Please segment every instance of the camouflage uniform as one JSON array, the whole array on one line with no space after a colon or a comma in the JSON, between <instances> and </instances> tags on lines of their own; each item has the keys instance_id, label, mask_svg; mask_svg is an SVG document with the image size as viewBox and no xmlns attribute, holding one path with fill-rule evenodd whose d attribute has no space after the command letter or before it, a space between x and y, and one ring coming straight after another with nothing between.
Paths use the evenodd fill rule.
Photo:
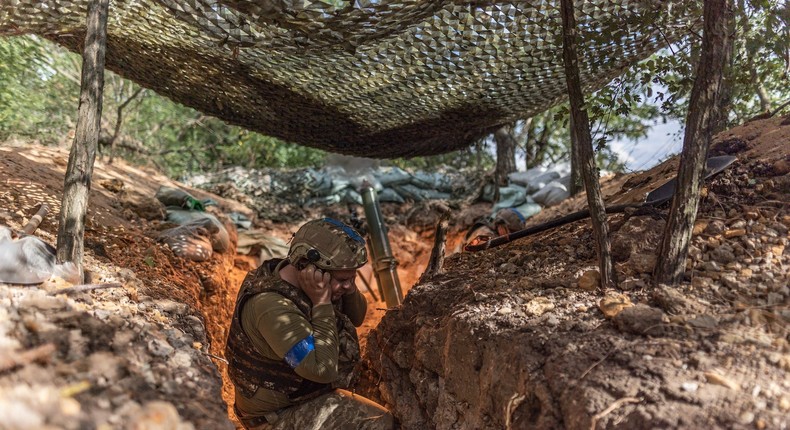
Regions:
<instances>
[{"instance_id":1,"label":"camouflage uniform","mask_svg":"<svg viewBox=\"0 0 790 430\"><path fill-rule=\"evenodd\" d=\"M287 408L271 417L272 423L267 421L259 420L252 426L244 426L249 430L309 430L313 429L384 430L396 429L393 416L383 407L363 397L355 395L345 390L339 389L292 407ZM240 422L244 422L240 416Z\"/></svg>"},{"instance_id":2,"label":"camouflage uniform","mask_svg":"<svg viewBox=\"0 0 790 430\"><path fill-rule=\"evenodd\" d=\"M490 240L498 236L502 236L524 229L526 220L520 212L512 208L504 208L499 210L492 216L485 217L474 224L464 237L463 246L476 245Z\"/></svg>"},{"instance_id":3,"label":"camouflage uniform","mask_svg":"<svg viewBox=\"0 0 790 430\"><path fill-rule=\"evenodd\" d=\"M226 349L230 377L236 389L235 412L247 429L272 428L279 429L346 428L393 429L394 419L384 408L362 397L337 389L348 387L353 379L353 366L359 359L359 347L355 326L363 322L366 305L364 297L357 291L345 295L334 303L314 306L302 289L280 278L279 271L289 264L296 266L305 259L326 270L352 270L367 262L363 240L348 227L336 221L325 219L311 222L302 227L295 237L287 260L268 262L248 274L239 292ZM302 356L303 361L295 363L288 361L291 351L284 352L294 344L293 339L315 334L315 349ZM310 373L314 369L324 369L324 374ZM295 332L288 330L295 326Z\"/></svg>"}]
</instances>

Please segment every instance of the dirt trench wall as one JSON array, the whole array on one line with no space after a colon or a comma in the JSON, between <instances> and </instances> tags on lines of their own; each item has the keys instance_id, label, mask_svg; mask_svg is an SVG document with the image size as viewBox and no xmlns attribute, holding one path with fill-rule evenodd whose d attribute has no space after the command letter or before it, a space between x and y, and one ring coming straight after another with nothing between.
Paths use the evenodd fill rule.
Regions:
<instances>
[{"instance_id":1,"label":"dirt trench wall","mask_svg":"<svg viewBox=\"0 0 790 430\"><path fill-rule=\"evenodd\" d=\"M449 429L736 428L789 428L790 404L790 346L787 328L790 318L788 231L790 227L788 174L762 168L766 162L744 159L709 183L690 248L686 282L675 288L647 286L663 225L660 212L624 218L622 214L612 217L609 224L618 250L616 259L620 290L600 291L582 275L596 267L590 223L580 222L478 254L459 254L447 259L446 272L412 288L401 307L389 310L367 340L366 372L378 386L364 393L389 407L406 429Z\"/></svg>"},{"instance_id":2,"label":"dirt trench wall","mask_svg":"<svg viewBox=\"0 0 790 430\"><path fill-rule=\"evenodd\" d=\"M215 254L209 262L195 263L178 257L156 239L164 212L153 196L160 184L176 185L160 175L131 167L119 160L110 167L97 160L85 234L85 264L97 289L67 292L73 287L55 279L38 286L0 286L0 428L14 430L49 428L80 429L103 428L136 429L234 429L222 398L221 361L210 356L221 354L237 285L228 278L234 263L233 253ZM0 223L18 231L43 201L52 209L35 234L43 240L55 245L63 178L69 152L58 148L30 147L0 147ZM101 185L111 179L122 185L117 188Z\"/></svg>"},{"instance_id":3,"label":"dirt trench wall","mask_svg":"<svg viewBox=\"0 0 790 430\"><path fill-rule=\"evenodd\" d=\"M377 393L368 393L392 409L406 429L589 429L596 421L601 428L744 428L743 423L755 421L754 404L762 403L762 421L780 425L788 420L777 406L781 404L788 380L780 358L770 358L777 350L771 346L741 348L731 340L722 340L719 334L664 330L661 335L648 337L620 332L615 325L596 314L594 294L558 288L538 292L540 299L505 297L488 287L466 283L462 277L436 279L414 289L400 311L390 311L368 339L367 360L374 378L380 381ZM662 312L644 305L631 324L639 330L662 324ZM518 308L532 309L544 315L519 316ZM751 397L756 393L769 398L767 409L764 401ZM709 332L701 319L696 331ZM607 415L603 412L614 405L614 411Z\"/></svg>"},{"instance_id":4,"label":"dirt trench wall","mask_svg":"<svg viewBox=\"0 0 790 430\"><path fill-rule=\"evenodd\" d=\"M533 372L545 364L538 345L518 332L496 329L483 319L486 311L482 308L464 308L448 298L474 300L472 292L464 285L445 278L421 286L412 292L401 310L388 313L368 340L368 357L372 367L379 369L381 398L394 409L405 429L434 428L502 429L506 426L508 405L519 405L509 419L516 429L527 425L542 428L557 428L559 413L550 398L549 387L543 375Z\"/></svg>"},{"instance_id":5,"label":"dirt trench wall","mask_svg":"<svg viewBox=\"0 0 790 430\"><path fill-rule=\"evenodd\" d=\"M733 428L790 429L790 336L786 328L790 325L790 212L790 156L787 145L790 134L790 117L751 122L717 135L710 155L737 155L738 161L706 184L690 246L684 283L674 288L648 286L663 226L664 209L632 216L614 215L609 220L620 290L600 291L591 270L597 266L589 222L578 222L477 254L460 254L447 259L446 272L412 288L401 307L387 312L378 328L370 333L365 361L367 376L376 383L364 393L388 406L407 429L448 429ZM617 203L637 200L672 176L677 159L612 183L606 194ZM585 206L581 196L559 205L566 212L546 211L535 218L539 223Z\"/></svg>"},{"instance_id":6,"label":"dirt trench wall","mask_svg":"<svg viewBox=\"0 0 790 430\"><path fill-rule=\"evenodd\" d=\"M158 399L172 402L184 420L192 423L195 428L230 429L234 427L227 415L226 402L232 395L222 378L225 373L225 365L218 357L223 357L225 340L236 291L229 275L235 265L233 253L215 253L209 261L197 263L176 257L169 249L145 236L122 236L104 235L101 240L113 243L121 239L126 246L109 246L109 261L130 268L130 277L138 286L138 298L144 310L155 313L156 322L148 324L140 339L144 343L159 345L155 360L161 356L163 364L151 362L155 381L150 394L136 388L130 393L135 400ZM184 357L186 352L191 357L190 364L184 367L176 358Z\"/></svg>"}]
</instances>

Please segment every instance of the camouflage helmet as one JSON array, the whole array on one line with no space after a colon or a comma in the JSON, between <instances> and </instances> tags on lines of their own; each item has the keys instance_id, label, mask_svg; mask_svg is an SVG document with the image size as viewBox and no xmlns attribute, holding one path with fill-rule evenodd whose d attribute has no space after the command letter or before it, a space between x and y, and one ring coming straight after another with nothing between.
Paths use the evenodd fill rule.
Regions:
<instances>
[{"instance_id":1,"label":"camouflage helmet","mask_svg":"<svg viewBox=\"0 0 790 430\"><path fill-rule=\"evenodd\" d=\"M497 211L494 221L494 225L497 230L502 226L507 229L508 233L514 232L523 229L525 224L525 218L519 211L513 208L505 208Z\"/></svg>"},{"instance_id":2,"label":"camouflage helmet","mask_svg":"<svg viewBox=\"0 0 790 430\"><path fill-rule=\"evenodd\" d=\"M289 262L297 267L302 258L306 259L317 267L324 270L343 270L359 268L367 262L367 257L365 241L354 229L341 222L331 218L325 218L310 221L301 226L292 239L288 255Z\"/></svg>"}]
</instances>

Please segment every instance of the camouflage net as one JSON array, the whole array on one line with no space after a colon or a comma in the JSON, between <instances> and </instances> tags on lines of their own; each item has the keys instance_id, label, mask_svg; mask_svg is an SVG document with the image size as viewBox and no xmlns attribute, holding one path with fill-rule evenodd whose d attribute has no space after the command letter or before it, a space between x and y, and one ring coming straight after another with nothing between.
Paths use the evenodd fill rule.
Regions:
<instances>
[{"instance_id":1,"label":"camouflage net","mask_svg":"<svg viewBox=\"0 0 790 430\"><path fill-rule=\"evenodd\" d=\"M330 151L372 158L437 154L462 148L506 122L536 114L564 100L566 91L562 58L559 0L502 1L404 0L112 0L110 4L106 67L173 100L248 129ZM576 0L576 14L582 43L579 48L582 83L587 89L600 87L630 65L660 48L686 28L693 15L686 10L691 2L648 0ZM35 33L78 52L83 42L88 0L0 0L0 36Z\"/></svg>"}]
</instances>

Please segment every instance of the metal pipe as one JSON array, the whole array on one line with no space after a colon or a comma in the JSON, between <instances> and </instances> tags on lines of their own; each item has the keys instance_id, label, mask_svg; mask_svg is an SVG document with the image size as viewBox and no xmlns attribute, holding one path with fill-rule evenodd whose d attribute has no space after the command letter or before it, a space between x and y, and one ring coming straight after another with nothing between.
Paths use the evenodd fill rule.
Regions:
<instances>
[{"instance_id":1,"label":"metal pipe","mask_svg":"<svg viewBox=\"0 0 790 430\"><path fill-rule=\"evenodd\" d=\"M384 223L375 189L367 181L363 181L360 193L362 197L368 232L367 239L371 257L373 269L379 288L380 293L388 307L394 307L401 304L403 297L397 271L398 262L393 256L387 233L388 229Z\"/></svg>"}]
</instances>

